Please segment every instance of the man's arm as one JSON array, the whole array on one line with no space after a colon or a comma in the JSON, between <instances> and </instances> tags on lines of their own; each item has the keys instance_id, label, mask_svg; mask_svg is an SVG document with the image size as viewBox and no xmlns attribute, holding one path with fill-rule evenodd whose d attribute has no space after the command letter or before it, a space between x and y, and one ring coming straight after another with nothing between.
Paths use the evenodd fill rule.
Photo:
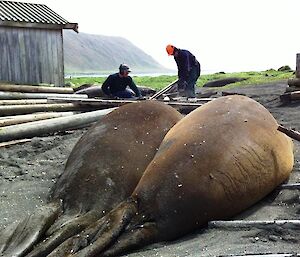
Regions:
<instances>
[{"instance_id":1,"label":"man's arm","mask_svg":"<svg viewBox=\"0 0 300 257\"><path fill-rule=\"evenodd\" d=\"M110 88L112 78L110 74L109 76L104 82L102 85L102 90L105 94L106 95L110 96L111 95Z\"/></svg>"},{"instance_id":2,"label":"man's arm","mask_svg":"<svg viewBox=\"0 0 300 257\"><path fill-rule=\"evenodd\" d=\"M141 96L141 92L140 91L132 79L131 77L131 82L129 86L135 93L136 97L140 97Z\"/></svg>"}]
</instances>

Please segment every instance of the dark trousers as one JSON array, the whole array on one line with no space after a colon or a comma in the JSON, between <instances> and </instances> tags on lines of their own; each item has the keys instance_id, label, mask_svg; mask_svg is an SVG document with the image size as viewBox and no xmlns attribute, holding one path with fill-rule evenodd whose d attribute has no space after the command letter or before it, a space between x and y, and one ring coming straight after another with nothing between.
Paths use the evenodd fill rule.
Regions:
<instances>
[{"instance_id":1,"label":"dark trousers","mask_svg":"<svg viewBox=\"0 0 300 257\"><path fill-rule=\"evenodd\" d=\"M193 66L189 74L188 80L187 81L187 85L185 89L185 96L188 97L195 97L195 87L198 77L199 79L200 73L200 66L196 65L198 66Z\"/></svg>"},{"instance_id":2,"label":"dark trousers","mask_svg":"<svg viewBox=\"0 0 300 257\"><path fill-rule=\"evenodd\" d=\"M113 93L113 95L119 98L130 98L134 97L134 94L132 90L126 88L124 91L120 91Z\"/></svg>"}]
</instances>

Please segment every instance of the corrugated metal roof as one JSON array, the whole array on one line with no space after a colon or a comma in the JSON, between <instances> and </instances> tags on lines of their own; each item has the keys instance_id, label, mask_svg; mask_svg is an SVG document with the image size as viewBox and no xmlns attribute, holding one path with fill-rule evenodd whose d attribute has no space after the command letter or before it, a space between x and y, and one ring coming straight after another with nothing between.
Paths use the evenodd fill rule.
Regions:
<instances>
[{"instance_id":1,"label":"corrugated metal roof","mask_svg":"<svg viewBox=\"0 0 300 257\"><path fill-rule=\"evenodd\" d=\"M63 18L49 8L43 4L39 4L19 2L7 1L0 1L0 21L21 22L30 23L47 24L60 25L64 25L69 24L68 21Z\"/></svg>"}]
</instances>

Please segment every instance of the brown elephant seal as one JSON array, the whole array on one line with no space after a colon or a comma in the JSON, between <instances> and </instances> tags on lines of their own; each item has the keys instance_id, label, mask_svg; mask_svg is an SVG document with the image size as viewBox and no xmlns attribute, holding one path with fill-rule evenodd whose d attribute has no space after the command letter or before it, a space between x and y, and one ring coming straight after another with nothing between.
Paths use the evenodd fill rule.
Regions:
<instances>
[{"instance_id":1,"label":"brown elephant seal","mask_svg":"<svg viewBox=\"0 0 300 257\"><path fill-rule=\"evenodd\" d=\"M48 256L64 256L72 251L74 257L83 256L114 256L144 245L161 240L171 240L190 232L204 225L211 220L228 218L246 209L264 197L288 177L293 167L293 147L291 139L277 130L278 124L271 114L263 106L251 99L244 96L221 97L202 106L188 115L175 125L166 135L156 155L147 168L131 196L107 215L93 224L80 234L67 240Z\"/></svg>"},{"instance_id":2,"label":"brown elephant seal","mask_svg":"<svg viewBox=\"0 0 300 257\"><path fill-rule=\"evenodd\" d=\"M168 130L182 118L181 114L171 107L156 101L144 101L137 103L127 104L106 115L83 135L73 149L67 161L65 170L52 189L49 204L36 212L23 222L19 224L16 230L8 230L0 241L0 253L4 256L23 256L40 240L47 239L34 249L28 256L45 256L67 238L78 233L84 228L105 214L126 198L130 196L148 165L156 153L160 144Z\"/></svg>"}]
</instances>

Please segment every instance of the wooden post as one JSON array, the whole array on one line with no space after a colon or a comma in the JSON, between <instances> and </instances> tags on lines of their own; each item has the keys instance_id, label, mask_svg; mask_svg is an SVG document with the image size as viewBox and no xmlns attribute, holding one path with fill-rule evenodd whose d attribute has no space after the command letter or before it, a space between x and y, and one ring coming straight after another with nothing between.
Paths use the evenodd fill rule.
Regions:
<instances>
[{"instance_id":1,"label":"wooden post","mask_svg":"<svg viewBox=\"0 0 300 257\"><path fill-rule=\"evenodd\" d=\"M281 125L279 125L277 129L279 131L285 134L289 137L298 141L300 141L300 133L297 131L290 129L288 129L284 127Z\"/></svg>"},{"instance_id":2,"label":"wooden post","mask_svg":"<svg viewBox=\"0 0 300 257\"><path fill-rule=\"evenodd\" d=\"M212 221L208 222L208 227L211 228L235 229L240 228L259 228L274 227L278 226L288 228L295 229L299 229L300 227L300 220L231 220L227 221L219 220L217 221Z\"/></svg>"},{"instance_id":3,"label":"wooden post","mask_svg":"<svg viewBox=\"0 0 300 257\"><path fill-rule=\"evenodd\" d=\"M16 100L0 100L0 106L7 105L19 105L36 104L46 104L48 103L47 99L18 99Z\"/></svg>"},{"instance_id":4,"label":"wooden post","mask_svg":"<svg viewBox=\"0 0 300 257\"><path fill-rule=\"evenodd\" d=\"M10 116L5 119L5 117L0 117L0 127L13 125L30 122L35 121L48 119L62 117L73 115L76 113L72 112L47 112L45 113L38 113L34 114L20 115Z\"/></svg>"},{"instance_id":5,"label":"wooden post","mask_svg":"<svg viewBox=\"0 0 300 257\"><path fill-rule=\"evenodd\" d=\"M4 91L30 93L59 93L70 94L74 93L74 92L73 88L53 87L40 86L24 85L3 84L2 84L0 84L0 91Z\"/></svg>"},{"instance_id":6,"label":"wooden post","mask_svg":"<svg viewBox=\"0 0 300 257\"><path fill-rule=\"evenodd\" d=\"M14 140L26 138L30 138L47 134L60 131L64 131L68 129L72 129L77 128L80 126L86 126L91 123L98 121L102 117L115 109L115 108L108 109L95 111L64 117L55 118L51 119L30 122L16 125L8 126L0 128L0 142L4 142Z\"/></svg>"},{"instance_id":7,"label":"wooden post","mask_svg":"<svg viewBox=\"0 0 300 257\"><path fill-rule=\"evenodd\" d=\"M243 254L235 255L221 255L217 257L299 257L300 255L296 253L257 253L253 254L241 253Z\"/></svg>"},{"instance_id":8,"label":"wooden post","mask_svg":"<svg viewBox=\"0 0 300 257\"><path fill-rule=\"evenodd\" d=\"M177 84L178 80L177 80L173 82L168 85L164 88L159 91L150 97L149 100L152 100L157 99L157 98L165 93L166 93Z\"/></svg>"},{"instance_id":9,"label":"wooden post","mask_svg":"<svg viewBox=\"0 0 300 257\"><path fill-rule=\"evenodd\" d=\"M287 189L294 190L292 189L300 190L300 183L291 183L289 184L283 184L278 187L281 189Z\"/></svg>"},{"instance_id":10,"label":"wooden post","mask_svg":"<svg viewBox=\"0 0 300 257\"><path fill-rule=\"evenodd\" d=\"M73 111L94 110L98 108L92 107L79 105L71 103L62 103L60 104L43 104L23 105L11 105L0 106L0 116L18 115L22 114L26 114L40 112L56 112Z\"/></svg>"},{"instance_id":11,"label":"wooden post","mask_svg":"<svg viewBox=\"0 0 300 257\"><path fill-rule=\"evenodd\" d=\"M296 77L296 78L300 78L300 53L297 53L296 58L296 75L295 73Z\"/></svg>"},{"instance_id":12,"label":"wooden post","mask_svg":"<svg viewBox=\"0 0 300 257\"><path fill-rule=\"evenodd\" d=\"M53 93L30 93L14 92L4 91L0 91L0 99L3 100L23 99L46 99L49 97L56 97L67 98L65 97L72 98L77 98L75 99L84 98L88 98L88 96L83 94L73 94Z\"/></svg>"}]
</instances>

